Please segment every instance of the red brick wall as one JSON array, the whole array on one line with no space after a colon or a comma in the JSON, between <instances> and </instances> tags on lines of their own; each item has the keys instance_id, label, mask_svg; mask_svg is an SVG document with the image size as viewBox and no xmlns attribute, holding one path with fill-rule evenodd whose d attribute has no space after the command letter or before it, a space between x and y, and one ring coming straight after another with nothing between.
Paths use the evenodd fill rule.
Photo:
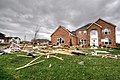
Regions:
<instances>
[{"instance_id":1,"label":"red brick wall","mask_svg":"<svg viewBox=\"0 0 120 80\"><path fill-rule=\"evenodd\" d=\"M102 34L102 38L108 38L112 40L112 44L110 45L106 45L112 47L114 47L112 48L116 47L116 27L110 24L108 24L108 23L101 20L98 20L96 23L102 26L103 30L106 28L110 30L110 34Z\"/></svg>"},{"instance_id":2,"label":"red brick wall","mask_svg":"<svg viewBox=\"0 0 120 80\"><path fill-rule=\"evenodd\" d=\"M78 45L77 44L77 37L73 36L71 36L72 44L74 46Z\"/></svg>"},{"instance_id":3,"label":"red brick wall","mask_svg":"<svg viewBox=\"0 0 120 80\"><path fill-rule=\"evenodd\" d=\"M103 21L104 20L98 20L96 23L102 26L102 28L99 26L95 24L91 25L87 30L86 28L87 33L85 36L84 33L85 30L81 30L82 32L83 33L79 34L78 33L80 30L76 31L75 34L76 32L76 37L71 35L71 33L70 32L65 30L65 28L59 27L53 34L52 36L51 34L51 39L52 45L57 45L57 38L61 38L60 37L64 39L64 44L61 45L69 45L70 43L70 39L71 39L73 46L77 45L79 40L82 39L86 39L87 41L87 46L91 45L90 44L90 31L93 30L97 30L98 32L98 45L99 45L103 44L101 43L101 39L108 38L112 40L112 44L108 46L115 48L113 47L116 47L116 31L114 26L108 23ZM108 35L102 34L102 30L106 28L109 29L110 29L111 33Z\"/></svg>"},{"instance_id":4,"label":"red brick wall","mask_svg":"<svg viewBox=\"0 0 120 80\"><path fill-rule=\"evenodd\" d=\"M90 44L90 34L91 30L97 30L98 32L98 45L102 44L101 43L101 39L102 35L101 32L102 34L102 29L98 26L94 24L92 25L88 28L87 34L88 36L87 37L87 41L88 45L87 43L88 47Z\"/></svg>"},{"instance_id":5,"label":"red brick wall","mask_svg":"<svg viewBox=\"0 0 120 80\"><path fill-rule=\"evenodd\" d=\"M64 43L61 45L65 46L63 45L69 45L70 43L70 38L71 40L73 45L76 45L76 38L72 36L71 35L70 33L61 27L59 27L54 33L51 37L52 46L53 45L57 45L57 38L61 38L60 37L64 39Z\"/></svg>"},{"instance_id":6,"label":"red brick wall","mask_svg":"<svg viewBox=\"0 0 120 80\"><path fill-rule=\"evenodd\" d=\"M78 45L79 40L82 39L86 39L87 41L87 33L85 36L84 31L88 31L86 30L79 30L77 31L76 31L77 43ZM79 34L79 32L80 31L83 33Z\"/></svg>"}]
</instances>

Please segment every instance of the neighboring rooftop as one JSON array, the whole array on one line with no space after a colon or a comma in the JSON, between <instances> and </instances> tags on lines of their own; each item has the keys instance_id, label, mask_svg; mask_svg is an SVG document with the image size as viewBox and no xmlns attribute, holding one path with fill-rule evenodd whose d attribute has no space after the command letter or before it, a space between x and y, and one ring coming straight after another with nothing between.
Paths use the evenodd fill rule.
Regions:
<instances>
[{"instance_id":1,"label":"neighboring rooftop","mask_svg":"<svg viewBox=\"0 0 120 80\"><path fill-rule=\"evenodd\" d=\"M37 39L34 41L41 42L49 42L49 40L47 39ZM33 43L34 40L35 39L31 40Z\"/></svg>"},{"instance_id":2,"label":"neighboring rooftop","mask_svg":"<svg viewBox=\"0 0 120 80\"><path fill-rule=\"evenodd\" d=\"M1 33L0 34L0 38L5 38L5 34Z\"/></svg>"},{"instance_id":3,"label":"neighboring rooftop","mask_svg":"<svg viewBox=\"0 0 120 80\"><path fill-rule=\"evenodd\" d=\"M76 35L74 30L73 32L72 30L71 34Z\"/></svg>"},{"instance_id":4,"label":"neighboring rooftop","mask_svg":"<svg viewBox=\"0 0 120 80\"><path fill-rule=\"evenodd\" d=\"M79 30L84 30L88 28L92 23L88 23L88 24L81 27L76 30L76 31Z\"/></svg>"}]
</instances>

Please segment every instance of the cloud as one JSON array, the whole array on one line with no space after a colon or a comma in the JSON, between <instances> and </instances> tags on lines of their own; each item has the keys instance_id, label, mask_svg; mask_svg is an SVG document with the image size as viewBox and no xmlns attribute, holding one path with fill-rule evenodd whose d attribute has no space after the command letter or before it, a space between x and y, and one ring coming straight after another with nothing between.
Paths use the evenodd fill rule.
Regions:
<instances>
[{"instance_id":1,"label":"cloud","mask_svg":"<svg viewBox=\"0 0 120 80\"><path fill-rule=\"evenodd\" d=\"M120 11L120 1L118 0L91 0L93 1L85 0L57 0L59 1L53 0L0 0L0 30L8 35L13 34L11 35L17 36L21 36L19 37L24 38L25 34L28 40L29 38L29 40L33 38L36 27L40 26L39 34L38 38L45 38L50 39L50 36L59 25L63 25L64 26L70 30L74 30L88 23L93 22L94 22L99 18L105 19L105 20L114 24L117 25L117 32L116 36L119 36L120 28L120 15L119 17Z\"/></svg>"}]
</instances>

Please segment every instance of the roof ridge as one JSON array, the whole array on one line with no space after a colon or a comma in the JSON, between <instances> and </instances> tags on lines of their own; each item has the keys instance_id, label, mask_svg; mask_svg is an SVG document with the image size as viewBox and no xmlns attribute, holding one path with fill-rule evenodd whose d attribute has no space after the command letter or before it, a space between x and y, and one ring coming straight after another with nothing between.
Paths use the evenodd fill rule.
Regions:
<instances>
[{"instance_id":1,"label":"roof ridge","mask_svg":"<svg viewBox=\"0 0 120 80\"><path fill-rule=\"evenodd\" d=\"M60 27L67 31L69 33L70 33L71 36L75 36L76 35L72 34L71 30L70 32L66 27L60 25L51 36L57 31Z\"/></svg>"},{"instance_id":2,"label":"roof ridge","mask_svg":"<svg viewBox=\"0 0 120 80\"><path fill-rule=\"evenodd\" d=\"M99 21L100 20L104 21L104 22L109 24L113 26L117 26L113 24L104 20L100 18L95 22L95 23Z\"/></svg>"},{"instance_id":3,"label":"roof ridge","mask_svg":"<svg viewBox=\"0 0 120 80\"><path fill-rule=\"evenodd\" d=\"M95 24L100 27L102 28L103 27L99 24L95 23L92 24Z\"/></svg>"},{"instance_id":4,"label":"roof ridge","mask_svg":"<svg viewBox=\"0 0 120 80\"><path fill-rule=\"evenodd\" d=\"M88 28L91 24L92 24L94 23L89 23L81 27L74 31L80 30L83 30Z\"/></svg>"}]
</instances>

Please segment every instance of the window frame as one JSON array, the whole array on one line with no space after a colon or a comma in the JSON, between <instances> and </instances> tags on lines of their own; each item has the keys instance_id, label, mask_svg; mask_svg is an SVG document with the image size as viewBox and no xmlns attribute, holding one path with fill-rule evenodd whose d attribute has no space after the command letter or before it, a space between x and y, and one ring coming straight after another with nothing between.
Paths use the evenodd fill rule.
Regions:
<instances>
[{"instance_id":1,"label":"window frame","mask_svg":"<svg viewBox=\"0 0 120 80\"><path fill-rule=\"evenodd\" d=\"M102 29L102 33L106 35L109 35L111 32L111 30L107 28L106 27L103 31Z\"/></svg>"},{"instance_id":2,"label":"window frame","mask_svg":"<svg viewBox=\"0 0 120 80\"><path fill-rule=\"evenodd\" d=\"M79 43L79 45L83 44L87 44L87 40L85 39L79 39L78 45Z\"/></svg>"},{"instance_id":3,"label":"window frame","mask_svg":"<svg viewBox=\"0 0 120 80\"><path fill-rule=\"evenodd\" d=\"M78 31L78 35L81 35L82 33L82 31Z\"/></svg>"},{"instance_id":4,"label":"window frame","mask_svg":"<svg viewBox=\"0 0 120 80\"><path fill-rule=\"evenodd\" d=\"M104 44L107 45L107 44L110 45L112 44L112 40L108 38L103 38L108 40L108 42L105 41L101 42L104 46Z\"/></svg>"},{"instance_id":5,"label":"window frame","mask_svg":"<svg viewBox=\"0 0 120 80\"><path fill-rule=\"evenodd\" d=\"M87 35L87 31L85 29L84 34L85 35Z\"/></svg>"},{"instance_id":6,"label":"window frame","mask_svg":"<svg viewBox=\"0 0 120 80\"><path fill-rule=\"evenodd\" d=\"M62 37L58 38L57 39L57 43L63 44L64 42L64 38L60 38Z\"/></svg>"}]
</instances>

